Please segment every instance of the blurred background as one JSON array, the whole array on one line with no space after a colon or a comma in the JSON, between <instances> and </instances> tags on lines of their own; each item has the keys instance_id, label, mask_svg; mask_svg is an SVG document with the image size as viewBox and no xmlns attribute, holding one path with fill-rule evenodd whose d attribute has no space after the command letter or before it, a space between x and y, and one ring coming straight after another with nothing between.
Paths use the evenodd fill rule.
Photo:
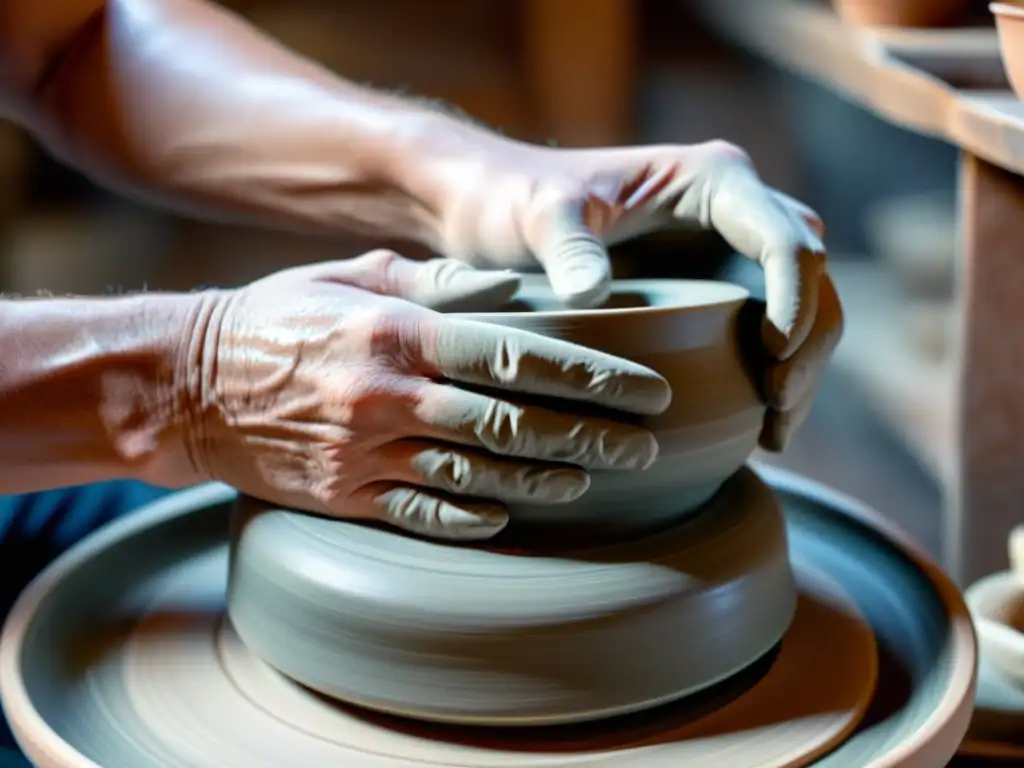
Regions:
<instances>
[{"instance_id":1,"label":"blurred background","mask_svg":"<svg viewBox=\"0 0 1024 768\"><path fill-rule=\"evenodd\" d=\"M785 455L772 459L859 496L897 520L933 552L938 549L941 500L934 467L880 419L878 399L850 372L874 365L863 333L884 331L905 347L907 375L941 369L946 346L955 234L956 150L892 127L819 87L781 73L718 40L684 0L258 0L224 0L231 7L286 44L353 80L443 100L514 137L576 146L726 139L747 148L766 181L815 207L827 222L830 257L848 313L847 338L806 427ZM240 284L292 264L355 254L381 244L353 239L308 239L186 221L114 197L49 159L15 128L3 125L0 137L0 214L3 218L0 290L25 294L45 290L60 294ZM669 238L621 254L618 274L704 275L725 270L741 281L757 282L758 274L726 259L712 245Z\"/></svg>"}]
</instances>

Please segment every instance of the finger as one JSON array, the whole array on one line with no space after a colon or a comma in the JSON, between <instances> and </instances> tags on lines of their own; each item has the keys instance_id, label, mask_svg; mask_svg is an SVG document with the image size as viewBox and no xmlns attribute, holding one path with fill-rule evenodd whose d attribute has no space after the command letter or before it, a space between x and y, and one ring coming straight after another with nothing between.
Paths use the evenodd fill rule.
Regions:
<instances>
[{"instance_id":1,"label":"finger","mask_svg":"<svg viewBox=\"0 0 1024 768\"><path fill-rule=\"evenodd\" d=\"M512 392L584 402L631 413L654 414L664 412L671 399L671 390L666 380L653 371L636 363L578 345L513 328L448 316L439 316L432 333L418 333L410 340L410 346L420 346L411 353L417 357L426 375L467 384L496 388Z\"/></svg>"},{"instance_id":2,"label":"finger","mask_svg":"<svg viewBox=\"0 0 1024 768\"><path fill-rule=\"evenodd\" d=\"M778 190L773 189L772 191L777 200L784 206L787 207L807 224L811 229L819 238L824 238L826 229L824 222L818 213L802 202Z\"/></svg>"},{"instance_id":3,"label":"finger","mask_svg":"<svg viewBox=\"0 0 1024 768\"><path fill-rule=\"evenodd\" d=\"M475 497L513 503L562 503L578 499L589 487L589 476L583 469L570 466L555 466L525 461L512 461L448 444L404 440L389 443L376 449L374 458L385 468L380 479L434 489L460 497Z\"/></svg>"},{"instance_id":4,"label":"finger","mask_svg":"<svg viewBox=\"0 0 1024 768\"><path fill-rule=\"evenodd\" d=\"M819 278L819 302L814 324L805 342L793 357L770 366L766 374L765 393L769 407L784 411L792 408L817 386L842 336L843 330L843 314L840 300L832 280L826 273Z\"/></svg>"},{"instance_id":5,"label":"finger","mask_svg":"<svg viewBox=\"0 0 1024 768\"><path fill-rule=\"evenodd\" d=\"M814 401L814 391L807 393L801 401L793 408L787 411L769 410L766 416L759 439L760 446L765 450L772 452L782 452L791 444L792 439L811 411Z\"/></svg>"},{"instance_id":6,"label":"finger","mask_svg":"<svg viewBox=\"0 0 1024 768\"><path fill-rule=\"evenodd\" d=\"M586 224L583 216L584 200L571 200L552 194L550 201L539 200L540 210L524 227L524 237L535 257L545 270L555 294L566 306L583 308L599 306L607 300L611 283L611 263L605 246Z\"/></svg>"},{"instance_id":7,"label":"finger","mask_svg":"<svg viewBox=\"0 0 1024 768\"><path fill-rule=\"evenodd\" d=\"M753 169L746 163L733 163L719 168L709 202L709 216L712 226L740 253L758 262L764 270L767 302L767 320L764 330L764 342L768 352L778 359L787 359L803 344L812 326L817 308L817 289L824 256L824 247L817 235L787 207L780 204L773 193L762 183Z\"/></svg>"},{"instance_id":8,"label":"finger","mask_svg":"<svg viewBox=\"0 0 1024 768\"><path fill-rule=\"evenodd\" d=\"M330 262L298 268L293 274L304 279L344 284L383 295L402 299L440 311L482 311L499 307L511 299L519 287L520 279L515 273L504 271L483 271L454 260L439 258L421 262L405 258L393 251L382 249L369 252L349 260Z\"/></svg>"},{"instance_id":9,"label":"finger","mask_svg":"<svg viewBox=\"0 0 1024 768\"><path fill-rule=\"evenodd\" d=\"M465 445L499 455L575 465L588 469L628 470L645 469L655 460L658 448L655 438L648 430L628 424L552 410L536 405L521 405L449 385L429 383L420 389L414 416L424 434L418 436L444 442ZM395 418L408 419L397 414Z\"/></svg>"},{"instance_id":10,"label":"finger","mask_svg":"<svg viewBox=\"0 0 1024 768\"><path fill-rule=\"evenodd\" d=\"M387 482L375 482L362 487L345 501L345 516L360 517L380 520L415 534L438 538L455 539L484 539L495 535L508 524L507 510L498 503L446 498L441 494L417 487Z\"/></svg>"}]
</instances>

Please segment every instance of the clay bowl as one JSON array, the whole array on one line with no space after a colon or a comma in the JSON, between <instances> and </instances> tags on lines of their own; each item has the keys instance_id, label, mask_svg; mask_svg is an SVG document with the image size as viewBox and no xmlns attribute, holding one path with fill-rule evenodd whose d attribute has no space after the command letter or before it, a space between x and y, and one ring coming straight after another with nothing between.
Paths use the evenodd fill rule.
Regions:
<instances>
[{"instance_id":1,"label":"clay bowl","mask_svg":"<svg viewBox=\"0 0 1024 768\"><path fill-rule=\"evenodd\" d=\"M1018 97L1024 100L1024 7L1010 3L992 3L989 7L995 18L1004 68L1013 90Z\"/></svg>"},{"instance_id":2,"label":"clay bowl","mask_svg":"<svg viewBox=\"0 0 1024 768\"><path fill-rule=\"evenodd\" d=\"M655 464L642 472L593 472L589 491L574 502L555 505L517 505L510 508L512 527L540 524L548 531L569 525L572 537L604 532L619 536L657 528L680 518L708 501L727 478L736 473L756 447L766 411L756 382L760 316L745 289L725 282L674 280L617 280L605 307L593 310L564 310L543 277L526 275L513 303L501 312L461 314L474 320L523 329L601 350L642 364L665 376L672 388L672 403L663 414L638 421L655 433L660 451Z\"/></svg>"},{"instance_id":3,"label":"clay bowl","mask_svg":"<svg viewBox=\"0 0 1024 768\"><path fill-rule=\"evenodd\" d=\"M988 662L1015 685L1024 687L1024 582L1012 571L1003 571L984 577L970 587L965 596L973 617L982 650Z\"/></svg>"},{"instance_id":4,"label":"clay bowl","mask_svg":"<svg viewBox=\"0 0 1024 768\"><path fill-rule=\"evenodd\" d=\"M964 18L970 7L970 0L833 0L833 4L838 14L845 22L865 26L921 28L955 26Z\"/></svg>"}]
</instances>

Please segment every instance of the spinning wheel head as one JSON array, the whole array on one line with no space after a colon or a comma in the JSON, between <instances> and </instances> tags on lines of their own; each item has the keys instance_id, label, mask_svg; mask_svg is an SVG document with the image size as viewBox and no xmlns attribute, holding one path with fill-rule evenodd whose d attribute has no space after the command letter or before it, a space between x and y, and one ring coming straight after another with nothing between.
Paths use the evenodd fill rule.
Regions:
<instances>
[{"instance_id":1,"label":"spinning wheel head","mask_svg":"<svg viewBox=\"0 0 1024 768\"><path fill-rule=\"evenodd\" d=\"M31 760L45 768L162 768L168 765L221 768L300 764L328 768L460 767L465 768L538 768L569 763L607 768L655 768L685 764L729 768L898 768L929 768L949 762L967 727L973 697L976 648L967 611L950 579L859 506L782 472L761 468L774 485L785 515L790 555L800 595L795 617L767 671L751 684L717 702L714 709L651 710L631 729L612 722L531 742L529 730L516 735L433 726L369 715L314 695L261 663L240 642L222 616L227 598L228 524L234 492L220 485L179 493L103 530L67 553L27 589L11 614L0 644L0 695L12 729ZM866 694L870 698L871 720L856 728ZM885 668L872 689L872 658Z\"/></svg>"}]
</instances>

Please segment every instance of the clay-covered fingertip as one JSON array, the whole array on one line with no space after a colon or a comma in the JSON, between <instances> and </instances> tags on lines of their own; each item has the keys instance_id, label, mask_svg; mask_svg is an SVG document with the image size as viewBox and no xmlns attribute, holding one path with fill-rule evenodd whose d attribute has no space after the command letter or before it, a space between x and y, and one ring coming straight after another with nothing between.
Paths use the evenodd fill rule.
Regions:
<instances>
[{"instance_id":1,"label":"clay-covered fingertip","mask_svg":"<svg viewBox=\"0 0 1024 768\"><path fill-rule=\"evenodd\" d=\"M496 523L493 518L481 518L478 524L464 524L446 529L443 537L456 540L483 540L491 538L501 532L508 525L508 516L506 513L501 523Z\"/></svg>"},{"instance_id":2,"label":"clay-covered fingertip","mask_svg":"<svg viewBox=\"0 0 1024 768\"><path fill-rule=\"evenodd\" d=\"M521 287L521 277L518 273L504 271L498 272L483 272L475 271L467 274L458 283L450 286L443 294L433 297L429 304L431 309L442 312L470 312L493 311L509 303Z\"/></svg>"},{"instance_id":3,"label":"clay-covered fingertip","mask_svg":"<svg viewBox=\"0 0 1024 768\"><path fill-rule=\"evenodd\" d=\"M569 289L557 285L553 286L557 298L564 306L570 309L589 309L598 308L606 302L610 295L610 282L606 280L587 288L581 289L575 286Z\"/></svg>"},{"instance_id":4,"label":"clay-covered fingertip","mask_svg":"<svg viewBox=\"0 0 1024 768\"><path fill-rule=\"evenodd\" d=\"M646 367L635 364L628 370L627 379L619 391L618 402L610 403L613 408L638 415L647 416L659 415L669 408L673 395L670 383L659 374Z\"/></svg>"},{"instance_id":5,"label":"clay-covered fingertip","mask_svg":"<svg viewBox=\"0 0 1024 768\"><path fill-rule=\"evenodd\" d=\"M766 353L775 360L784 361L790 358L797 350L802 342L795 332L795 327L787 332L782 330L774 323L766 317L762 326L762 343Z\"/></svg>"},{"instance_id":6,"label":"clay-covered fingertip","mask_svg":"<svg viewBox=\"0 0 1024 768\"><path fill-rule=\"evenodd\" d=\"M549 503L568 503L576 500L583 496L589 488L591 483L589 474L584 469L557 469L549 472L543 477L546 493L540 495Z\"/></svg>"},{"instance_id":7,"label":"clay-covered fingertip","mask_svg":"<svg viewBox=\"0 0 1024 768\"><path fill-rule=\"evenodd\" d=\"M650 390L650 395L645 397L643 403L645 407L641 414L645 415L658 415L663 413L668 409L671 404L673 396L671 386L668 381L658 375L651 380Z\"/></svg>"},{"instance_id":8,"label":"clay-covered fingertip","mask_svg":"<svg viewBox=\"0 0 1024 768\"><path fill-rule=\"evenodd\" d=\"M777 410L788 410L793 404L788 402L785 376L781 366L769 366L765 372L762 380L763 384L762 388L764 401L769 408Z\"/></svg>"},{"instance_id":9,"label":"clay-covered fingertip","mask_svg":"<svg viewBox=\"0 0 1024 768\"><path fill-rule=\"evenodd\" d=\"M511 300L521 287L522 278L518 273L506 271L484 273L480 281L481 285L474 294L479 297L485 297L491 300L496 304L504 304Z\"/></svg>"},{"instance_id":10,"label":"clay-covered fingertip","mask_svg":"<svg viewBox=\"0 0 1024 768\"><path fill-rule=\"evenodd\" d=\"M634 469L642 471L649 469L656 461L660 450L660 447L653 433L647 432L642 437L635 442L636 448L629 460L625 464L624 468L629 469Z\"/></svg>"},{"instance_id":11,"label":"clay-covered fingertip","mask_svg":"<svg viewBox=\"0 0 1024 768\"><path fill-rule=\"evenodd\" d=\"M438 521L445 537L457 539L485 539L494 536L506 527L509 519L508 512L504 507L487 504L467 504L449 507L446 514L442 515Z\"/></svg>"},{"instance_id":12,"label":"clay-covered fingertip","mask_svg":"<svg viewBox=\"0 0 1024 768\"><path fill-rule=\"evenodd\" d=\"M766 452L778 454L784 451L788 442L788 437L779 427L778 420L774 411L770 411L767 415L761 430L758 441L759 447Z\"/></svg>"}]
</instances>

